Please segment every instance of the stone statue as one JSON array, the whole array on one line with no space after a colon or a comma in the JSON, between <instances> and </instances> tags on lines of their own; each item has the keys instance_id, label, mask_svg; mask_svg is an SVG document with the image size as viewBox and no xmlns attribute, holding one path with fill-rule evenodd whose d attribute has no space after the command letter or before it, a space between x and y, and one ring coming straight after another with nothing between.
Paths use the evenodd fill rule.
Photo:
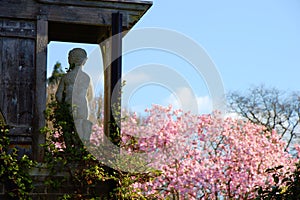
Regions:
<instances>
[{"instance_id":1,"label":"stone statue","mask_svg":"<svg viewBox=\"0 0 300 200\"><path fill-rule=\"evenodd\" d=\"M88 139L91 132L92 122L95 118L93 115L89 105L93 99L93 89L91 81L89 75L85 73L82 69L87 59L87 54L85 50L80 48L74 48L69 52L68 61L70 66L68 72L62 77L57 90L56 95L56 100L61 103L63 102L71 105L71 110L76 128L77 132L81 137L81 139Z\"/></svg>"}]
</instances>

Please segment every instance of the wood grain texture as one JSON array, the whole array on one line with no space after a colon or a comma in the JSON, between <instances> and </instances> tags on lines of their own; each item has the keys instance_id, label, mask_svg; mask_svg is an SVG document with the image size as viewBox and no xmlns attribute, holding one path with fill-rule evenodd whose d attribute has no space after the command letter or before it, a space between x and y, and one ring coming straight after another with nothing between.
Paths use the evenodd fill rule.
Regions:
<instances>
[{"instance_id":1,"label":"wood grain texture","mask_svg":"<svg viewBox=\"0 0 300 200\"><path fill-rule=\"evenodd\" d=\"M36 55L35 53L36 62L35 73L34 77L35 81L35 87L34 95L35 99L34 114L34 124L33 128L34 132L33 143L34 158L38 161L42 161L44 153L43 148L39 145L45 143L45 135L40 133L40 128L45 127L45 119L44 112L46 108L46 81L47 59L47 55L48 33L48 22L45 18L41 16L42 17L38 17L37 24L36 48Z\"/></svg>"},{"instance_id":2,"label":"wood grain texture","mask_svg":"<svg viewBox=\"0 0 300 200\"><path fill-rule=\"evenodd\" d=\"M34 73L35 63L34 59L35 45L35 40L32 38L35 33L35 22L33 21L15 20L3 18L0 21L0 29L6 33L0 35L0 83L0 108L7 124L10 126L9 136L12 143L20 150L20 154L26 154L30 156L32 155L32 136L33 114L34 96L33 98L34 90L33 86L34 84Z\"/></svg>"},{"instance_id":3,"label":"wood grain texture","mask_svg":"<svg viewBox=\"0 0 300 200\"><path fill-rule=\"evenodd\" d=\"M93 1L71 0L62 1L58 0L28 0L24 1L16 0L2 0L0 7L0 17L12 18L21 19L29 19L34 20L39 15L43 15L47 17L48 21L54 21L68 23L84 24L88 25L103 26L110 26L112 22L111 17L112 12L119 12L123 14L124 18L123 22L123 26L129 29L137 22L136 17L141 18L148 9L152 6L152 2L146 2L138 1L140 2L122 1Z\"/></svg>"},{"instance_id":4,"label":"wood grain texture","mask_svg":"<svg viewBox=\"0 0 300 200\"><path fill-rule=\"evenodd\" d=\"M102 50L103 61L104 81L104 126L104 132L107 137L109 137L109 127L111 108L110 109L111 101L111 93L112 89L110 84L111 80L111 42L112 41L108 40L107 41L100 44L101 52ZM111 36L111 31L110 34Z\"/></svg>"},{"instance_id":5,"label":"wood grain texture","mask_svg":"<svg viewBox=\"0 0 300 200\"><path fill-rule=\"evenodd\" d=\"M35 23L31 21L20 20L4 19L0 19L0 36L7 37L13 37L30 38L34 39L36 34L36 30Z\"/></svg>"},{"instance_id":6,"label":"wood grain texture","mask_svg":"<svg viewBox=\"0 0 300 200\"><path fill-rule=\"evenodd\" d=\"M1 37L1 48L1 66L0 73L1 71L0 84L1 91L0 102L0 106L6 120L9 125L16 126L21 124L31 126L32 121L33 107L33 90L32 88L34 80L32 78L34 74L34 58L33 54L35 47L34 48L35 43L34 40L28 39L19 39L7 37Z\"/></svg>"},{"instance_id":7,"label":"wood grain texture","mask_svg":"<svg viewBox=\"0 0 300 200\"><path fill-rule=\"evenodd\" d=\"M151 1L147 1L127 0L79 0L37 0L37 2L48 4L65 5L77 6L92 7L96 7L107 8L117 10L115 9L128 10L135 10L137 11L144 10L146 6L148 8L152 6L152 2Z\"/></svg>"}]
</instances>

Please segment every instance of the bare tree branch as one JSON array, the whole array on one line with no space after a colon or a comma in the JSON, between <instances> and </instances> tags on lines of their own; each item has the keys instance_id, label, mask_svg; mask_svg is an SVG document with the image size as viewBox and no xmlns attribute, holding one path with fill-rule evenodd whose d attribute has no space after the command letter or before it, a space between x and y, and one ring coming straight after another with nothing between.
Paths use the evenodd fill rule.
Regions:
<instances>
[{"instance_id":1,"label":"bare tree branch","mask_svg":"<svg viewBox=\"0 0 300 200\"><path fill-rule=\"evenodd\" d=\"M253 123L265 126L269 132L275 129L282 139L287 140L287 145L286 150L291 144L296 142L296 138L300 137L300 93L296 93L288 94L281 91L275 88L267 88L263 86L257 86L252 88L245 94L237 92L232 92L227 95L229 106L229 110L240 115L240 116Z\"/></svg>"}]
</instances>

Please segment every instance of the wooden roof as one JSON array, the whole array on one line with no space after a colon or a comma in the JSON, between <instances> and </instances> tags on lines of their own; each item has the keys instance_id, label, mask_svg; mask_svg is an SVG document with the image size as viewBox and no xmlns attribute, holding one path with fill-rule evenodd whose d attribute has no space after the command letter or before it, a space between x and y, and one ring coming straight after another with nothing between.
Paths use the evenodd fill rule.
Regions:
<instances>
[{"instance_id":1,"label":"wooden roof","mask_svg":"<svg viewBox=\"0 0 300 200\"><path fill-rule=\"evenodd\" d=\"M0 11L0 18L9 18L29 20L35 20L38 18L45 18L48 22L48 37L49 41L79 42L84 43L93 43L95 44L100 42L107 37L107 33L110 29L112 20L111 18L112 13L119 12L123 14L123 29L128 30L133 27L151 6L152 2L147 1L125 0L107 0L103 1L97 0L1 0Z\"/></svg>"}]
</instances>

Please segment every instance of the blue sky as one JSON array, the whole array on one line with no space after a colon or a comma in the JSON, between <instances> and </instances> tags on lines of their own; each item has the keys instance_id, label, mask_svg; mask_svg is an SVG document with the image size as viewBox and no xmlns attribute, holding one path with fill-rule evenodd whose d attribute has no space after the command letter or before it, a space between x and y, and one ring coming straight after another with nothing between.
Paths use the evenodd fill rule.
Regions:
<instances>
[{"instance_id":1,"label":"blue sky","mask_svg":"<svg viewBox=\"0 0 300 200\"><path fill-rule=\"evenodd\" d=\"M226 1L214 0L209 1L197 0L174 1L162 0L154 0L152 8L147 12L134 28L157 27L171 29L183 34L197 42L206 52L214 63L222 78L224 87L226 92L236 90L243 91L254 85L263 84L276 87L283 90L294 91L300 91L300 1L296 0L281 1L277 0L249 0L245 1L231 0ZM201 105L201 112L207 112L211 107L209 92L203 77L195 75L191 66L174 55L159 51L144 50L143 52L137 52L124 56L123 63L124 75L136 66L147 63L158 63L169 66L177 71L189 82L198 101ZM177 102L172 93L160 85L150 84L142 87L133 94L129 102L124 104L137 112L153 103L168 104ZM80 46L76 44L71 44L49 43L48 74L50 73L55 62L60 61L66 68L67 64L67 53L71 48ZM102 60L95 57L99 55L94 46L84 46L90 55L95 70L102 67L94 65Z\"/></svg>"}]
</instances>

